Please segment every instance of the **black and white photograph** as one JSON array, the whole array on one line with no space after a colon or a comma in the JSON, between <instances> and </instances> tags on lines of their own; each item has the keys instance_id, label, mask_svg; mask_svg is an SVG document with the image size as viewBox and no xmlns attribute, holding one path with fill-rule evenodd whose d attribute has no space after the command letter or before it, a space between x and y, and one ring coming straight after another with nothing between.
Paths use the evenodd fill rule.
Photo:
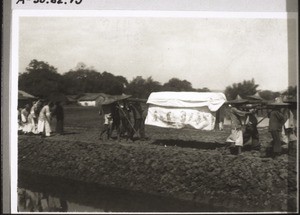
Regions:
<instances>
[{"instance_id":1,"label":"black and white photograph","mask_svg":"<svg viewBox=\"0 0 300 215\"><path fill-rule=\"evenodd\" d=\"M41 10L16 10L12 17L12 95L16 96L11 104L12 143L12 163L15 175L12 179L12 195L17 213L59 212L64 213L255 213L261 212L278 213L298 213L298 80L298 18L285 12L275 12L173 11L161 11Z\"/></svg>"}]
</instances>

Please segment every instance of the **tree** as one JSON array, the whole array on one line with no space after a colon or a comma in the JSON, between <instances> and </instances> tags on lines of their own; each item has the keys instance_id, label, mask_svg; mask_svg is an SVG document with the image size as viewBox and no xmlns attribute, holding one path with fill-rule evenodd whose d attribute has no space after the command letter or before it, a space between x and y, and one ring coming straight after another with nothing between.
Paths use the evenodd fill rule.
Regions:
<instances>
[{"instance_id":1,"label":"tree","mask_svg":"<svg viewBox=\"0 0 300 215\"><path fill-rule=\"evenodd\" d=\"M102 77L101 73L98 72L93 70L90 70L86 68L80 68L74 71L72 70L68 72L63 75L65 90L66 94L79 94L88 92L92 93L101 91L102 89L101 85Z\"/></svg>"},{"instance_id":2,"label":"tree","mask_svg":"<svg viewBox=\"0 0 300 215\"><path fill-rule=\"evenodd\" d=\"M102 88L102 92L113 95L119 95L125 92L124 91L124 90L127 84L128 83L126 78L122 76L115 76L112 74L105 71L105 72L102 73L102 83L101 81Z\"/></svg>"},{"instance_id":3,"label":"tree","mask_svg":"<svg viewBox=\"0 0 300 215\"><path fill-rule=\"evenodd\" d=\"M64 81L65 90L67 94L95 93L99 93L100 92L115 95L119 95L123 93L125 88L128 83L126 78L122 76L115 76L112 74L105 71L102 74L91 68L87 68L84 63L80 63L76 66L75 70L71 70L63 75Z\"/></svg>"},{"instance_id":4,"label":"tree","mask_svg":"<svg viewBox=\"0 0 300 215\"><path fill-rule=\"evenodd\" d=\"M148 98L149 96L152 92L156 92L161 90L161 84L158 82L153 80L152 77L148 77L147 79L143 79L142 76L137 76L129 83L126 89L126 92L134 97L139 98Z\"/></svg>"},{"instance_id":5,"label":"tree","mask_svg":"<svg viewBox=\"0 0 300 215\"><path fill-rule=\"evenodd\" d=\"M165 91L195 91L195 89L193 88L191 83L186 80L181 80L177 78L173 78L168 81L168 82L163 85L162 89Z\"/></svg>"},{"instance_id":6,"label":"tree","mask_svg":"<svg viewBox=\"0 0 300 215\"><path fill-rule=\"evenodd\" d=\"M283 92L283 95L287 95L295 97L297 96L297 86L289 86L287 90Z\"/></svg>"},{"instance_id":7,"label":"tree","mask_svg":"<svg viewBox=\"0 0 300 215\"><path fill-rule=\"evenodd\" d=\"M48 97L48 95L55 93L60 93L64 91L62 77L61 75L57 73L57 69L46 62L33 59L29 64L25 72L19 75L19 89L27 92L33 95L44 98Z\"/></svg>"},{"instance_id":8,"label":"tree","mask_svg":"<svg viewBox=\"0 0 300 215\"><path fill-rule=\"evenodd\" d=\"M231 84L233 85L231 86L226 87L225 92L225 94L228 100L232 100L236 98L237 95L239 95L244 98L245 97L252 95L254 95L257 91L257 87L260 85L255 84L255 83L254 79L250 80L244 80L243 82Z\"/></svg>"},{"instance_id":9,"label":"tree","mask_svg":"<svg viewBox=\"0 0 300 215\"><path fill-rule=\"evenodd\" d=\"M202 88L196 89L197 92L210 92L210 90L206 87Z\"/></svg>"},{"instance_id":10,"label":"tree","mask_svg":"<svg viewBox=\"0 0 300 215\"><path fill-rule=\"evenodd\" d=\"M144 97L141 98L148 98L151 93L153 92L157 92L162 90L162 86L158 81L154 81L152 77L151 76L147 78L145 84L145 92Z\"/></svg>"},{"instance_id":11,"label":"tree","mask_svg":"<svg viewBox=\"0 0 300 215\"><path fill-rule=\"evenodd\" d=\"M115 79L122 84L124 88L127 88L128 84L128 82L126 78L122 76L115 76Z\"/></svg>"}]
</instances>

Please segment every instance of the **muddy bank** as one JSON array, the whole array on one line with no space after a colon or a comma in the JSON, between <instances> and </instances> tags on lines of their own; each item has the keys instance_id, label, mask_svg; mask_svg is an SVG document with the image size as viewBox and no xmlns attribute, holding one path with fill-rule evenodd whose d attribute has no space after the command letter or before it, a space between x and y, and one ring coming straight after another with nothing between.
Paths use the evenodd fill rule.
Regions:
<instances>
[{"instance_id":1,"label":"muddy bank","mask_svg":"<svg viewBox=\"0 0 300 215\"><path fill-rule=\"evenodd\" d=\"M37 174L63 177L80 181L95 183L107 186L168 196L226 207L232 208L232 211L288 211L295 210L296 180L295 161L286 155L273 159L263 159L246 154L236 156L222 153L217 150L201 150L189 148L171 147L166 147L158 145L146 145L139 143L101 143L72 141L49 139L42 139L38 137L25 137L19 137L18 164L19 170L30 172Z\"/></svg>"}]
</instances>

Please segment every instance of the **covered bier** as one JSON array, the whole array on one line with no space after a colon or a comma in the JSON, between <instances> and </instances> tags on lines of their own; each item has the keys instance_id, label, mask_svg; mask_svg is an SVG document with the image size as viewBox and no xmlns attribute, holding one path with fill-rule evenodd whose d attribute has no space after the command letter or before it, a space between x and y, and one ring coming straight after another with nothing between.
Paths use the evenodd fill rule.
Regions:
<instances>
[{"instance_id":1,"label":"covered bier","mask_svg":"<svg viewBox=\"0 0 300 215\"><path fill-rule=\"evenodd\" d=\"M170 128L174 128L178 129L186 127L203 130L213 130L215 126L216 116L216 111L226 102L226 98L223 93L207 92L153 92L149 97L147 101L148 106L148 113L144 124L151 125L161 127Z\"/></svg>"}]
</instances>

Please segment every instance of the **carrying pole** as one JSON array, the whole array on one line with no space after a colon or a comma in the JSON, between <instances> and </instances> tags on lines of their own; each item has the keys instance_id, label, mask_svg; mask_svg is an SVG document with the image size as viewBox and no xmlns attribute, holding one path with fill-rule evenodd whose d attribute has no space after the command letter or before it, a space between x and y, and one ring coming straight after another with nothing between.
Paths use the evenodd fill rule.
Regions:
<instances>
[{"instance_id":1,"label":"carrying pole","mask_svg":"<svg viewBox=\"0 0 300 215\"><path fill-rule=\"evenodd\" d=\"M126 119L127 120L134 131L135 133L133 134L137 133L137 132L134 127L130 121L127 117L126 114L123 109L118 106L118 107L123 113Z\"/></svg>"},{"instance_id":2,"label":"carrying pole","mask_svg":"<svg viewBox=\"0 0 300 215\"><path fill-rule=\"evenodd\" d=\"M261 119L257 124L257 125L262 122L265 118L267 118L271 111L269 112L268 112L266 116Z\"/></svg>"}]
</instances>

